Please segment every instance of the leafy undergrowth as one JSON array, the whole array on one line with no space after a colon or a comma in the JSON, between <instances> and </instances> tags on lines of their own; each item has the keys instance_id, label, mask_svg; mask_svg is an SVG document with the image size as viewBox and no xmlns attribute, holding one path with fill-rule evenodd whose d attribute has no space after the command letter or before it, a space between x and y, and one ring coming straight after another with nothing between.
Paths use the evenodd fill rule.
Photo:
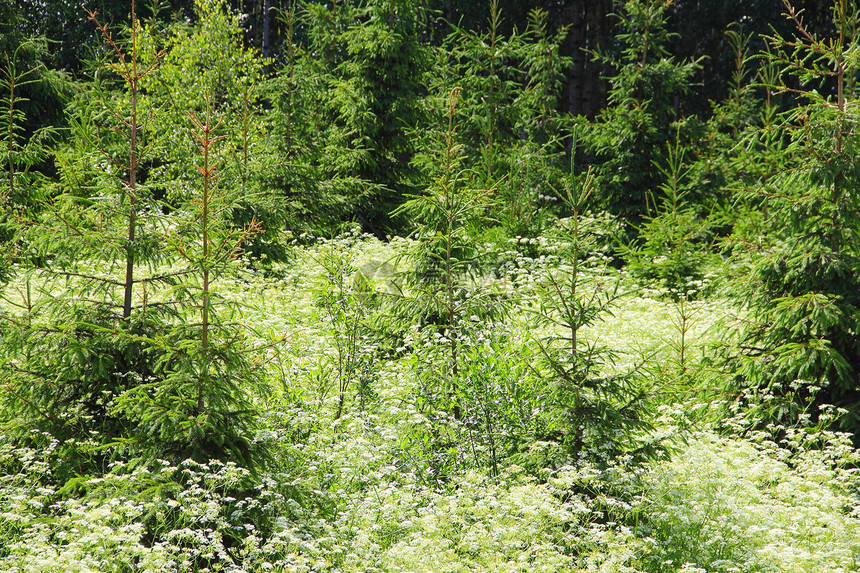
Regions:
<instances>
[{"instance_id":1,"label":"leafy undergrowth","mask_svg":"<svg viewBox=\"0 0 860 573\"><path fill-rule=\"evenodd\" d=\"M413 329L395 341L380 340L370 322L345 330L336 325L351 315L332 313L321 294L338 281L325 272L326 253L339 252L366 277L380 300L393 290L394 255L408 245L405 241L385 245L371 238L354 236L307 246L273 277L245 275L220 283L221 294L241 303L243 322L267 368L271 390L258 404L266 427L257 435L275 454L270 468L256 475L227 462L139 465L117 458L101 475L58 477L67 456L88 451L85 443L57 443L48 436L34 436L34 447L0 448L0 570L14 572L138 571L357 572L542 572L846 572L860 570L857 456L845 435L778 428L732 436L718 435L690 413L711 408L698 402L688 375L708 342L720 336L709 328L729 311L719 300L697 303L684 328L685 359L679 358L679 309L656 293L643 293L624 277L617 277L627 294L619 298L613 313L582 332L586 340L599 340L614 350L616 372L647 362L662 416L654 431L671 446L669 459L641 463L623 454L606 463L572 462L553 440L495 441L466 422L446 418L421 401L425 357L433 357L434 338ZM502 321L475 324L487 386L479 388L487 402L498 399L501 421L526 424L531 413L510 406L516 384L534 383L535 371L520 364L530 360L532 327L525 309L549 260L519 258L512 250L508 264L480 279L499 293L518 293L519 306ZM340 284L342 296L359 296L353 280Z\"/></svg>"}]
</instances>

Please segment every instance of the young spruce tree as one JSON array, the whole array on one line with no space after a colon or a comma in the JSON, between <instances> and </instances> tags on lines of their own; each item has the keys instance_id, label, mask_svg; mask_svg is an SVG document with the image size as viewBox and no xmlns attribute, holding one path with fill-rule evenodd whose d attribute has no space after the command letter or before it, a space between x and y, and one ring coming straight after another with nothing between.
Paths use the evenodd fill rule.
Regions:
<instances>
[{"instance_id":1,"label":"young spruce tree","mask_svg":"<svg viewBox=\"0 0 860 573\"><path fill-rule=\"evenodd\" d=\"M462 88L460 136L466 163L473 171L477 185L496 188L496 221L507 236L536 237L543 229L552 190L547 186L547 171L552 171L562 151L563 117L556 112L565 68L570 65L570 59L560 54L560 47L567 33L565 26L550 33L547 11L540 9L530 10L525 30L503 35L503 10L498 0L490 0L487 30L481 33L456 27L446 39L444 48L438 55L440 62L432 81L448 90L455 85Z\"/></svg>"},{"instance_id":2,"label":"young spruce tree","mask_svg":"<svg viewBox=\"0 0 860 573\"><path fill-rule=\"evenodd\" d=\"M126 41L116 39L91 13L113 61L100 67L97 81L75 103L76 114L69 117L74 138L69 146L56 152L61 182L36 219L25 220L21 239L27 244L26 272L17 287L7 291L7 299L16 310L2 339L7 435L25 441L33 429L45 432L60 440L92 440L97 444L105 444L129 431L128 420L112 412L114 398L152 374L151 361L142 338L158 331L166 307L153 306L143 313L139 297L145 284L158 282L160 276L140 276L144 269L151 270L158 258L154 211L147 188L138 182L139 167L147 146L140 140L147 121L139 113L140 81L156 67L139 65L139 24L132 9L132 21Z\"/></svg>"},{"instance_id":3,"label":"young spruce tree","mask_svg":"<svg viewBox=\"0 0 860 573\"><path fill-rule=\"evenodd\" d=\"M767 85L772 92L794 95L797 105L778 116L782 139L790 142L784 153L792 160L781 163L784 170L773 174L769 153L759 157L760 186L766 197L770 232L745 249L752 250L751 271L745 286L746 316L740 333L740 351L729 363L735 373L728 388L743 403L753 406L760 422L788 424L831 423L838 409L843 409L837 428L856 432L860 418L860 338L860 206L856 190L860 182L855 112L857 104L855 82L860 64L860 14L854 2L839 0L832 5L832 36L821 37L805 26L802 13L785 0L786 14L796 26L796 37L788 38L775 34L767 39L771 47L766 56L780 71L775 84Z\"/></svg>"},{"instance_id":4,"label":"young spruce tree","mask_svg":"<svg viewBox=\"0 0 860 573\"><path fill-rule=\"evenodd\" d=\"M39 60L47 51L47 42L41 38L25 39L8 53L0 54L0 181L0 274L0 284L9 278L14 260L16 230L20 221L29 213L33 213L44 192L45 182L37 168L49 155L48 140L55 131L50 128L41 128L32 133L27 133L25 106L31 99L26 95L26 90L44 82L47 70Z\"/></svg>"},{"instance_id":5,"label":"young spruce tree","mask_svg":"<svg viewBox=\"0 0 860 573\"><path fill-rule=\"evenodd\" d=\"M648 193L660 185L662 178L657 166L665 165L662 156L673 131L670 127L678 118L676 99L689 91L691 79L700 64L696 61L678 63L669 51L672 37L666 26L668 2L661 0L628 0L616 17L619 21L618 52L604 51L594 54L595 60L607 66L610 71L607 77L610 83L608 104L592 122L580 117L577 122L582 126L577 141L594 173L596 200L598 205L633 221L646 212Z\"/></svg>"},{"instance_id":6,"label":"young spruce tree","mask_svg":"<svg viewBox=\"0 0 860 573\"><path fill-rule=\"evenodd\" d=\"M6 299L17 310L5 317L0 346L0 366L3 376L4 433L20 444L47 434L68 448L69 472L103 471L103 463L115 456L133 457L143 464L166 458L177 462L189 457L199 460L218 458L252 465L259 459L252 443L252 413L244 384L254 378L238 332L215 315L211 283L252 229L223 231L223 219L229 207L214 197L214 164L209 155L215 140L210 121L196 121L196 131L204 151L202 197L166 216L147 181L141 181L141 167L152 150L152 115L140 113L144 98L140 80L157 72L160 56L154 51L143 65L140 51L153 48L133 13L128 35L116 40L106 26L97 24L113 61L99 68L94 88L83 93L69 116L75 137L67 148L56 152L61 181L39 218L27 221L24 236L29 248L27 274L5 291ZM188 263L185 269L171 264L177 254Z\"/></svg>"},{"instance_id":7,"label":"young spruce tree","mask_svg":"<svg viewBox=\"0 0 860 573\"><path fill-rule=\"evenodd\" d=\"M188 266L171 288L172 299L180 306L177 319L165 325L164 333L145 340L153 349L153 376L116 397L115 411L127 417L133 424L127 444L132 451L141 451L146 459L161 457L176 460L190 458L203 462L213 459L231 460L253 469L265 460L265 451L254 440L256 410L250 397L252 390L263 390L262 378L248 355L241 329L231 318L230 307L222 302L214 286L216 279L226 273L249 236L259 230L254 223L241 230L233 226L228 217L231 208L241 196L238 192L224 189L218 184L216 143L225 137L216 135L218 124L212 121L211 107L203 120L193 112L188 113L202 158L198 168L201 180L198 193L191 204L193 210L164 238L173 253Z\"/></svg>"},{"instance_id":8,"label":"young spruce tree","mask_svg":"<svg viewBox=\"0 0 860 573\"><path fill-rule=\"evenodd\" d=\"M549 269L545 277L542 295L535 313L538 325L548 327L550 333L534 338L544 363L539 369L546 383L547 406L542 413L542 434L537 438L558 442L567 459L585 459L602 464L621 454L641 456L653 455L656 451L645 435L650 428L648 396L637 371L614 372L615 354L596 340L584 337L582 330L600 321L603 315L610 313L619 294L617 287L606 283L601 271L588 261L588 253L594 250L594 237L585 224L583 214L593 189L594 179L590 172L580 181L570 177L558 195L570 211L570 216L559 220L559 239L558 267Z\"/></svg>"},{"instance_id":9,"label":"young spruce tree","mask_svg":"<svg viewBox=\"0 0 860 573\"><path fill-rule=\"evenodd\" d=\"M455 433L468 405L464 404L462 359L463 345L468 343L476 321L486 319L501 310L473 281L480 252L475 228L489 203L489 191L472 187L472 172L463 165L463 150L457 139L458 104L461 90L455 87L447 95L444 122L445 128L437 131L430 154L418 156L424 167L433 173L426 191L407 200L395 214L403 214L415 224L415 247L407 256L410 268L402 274L402 292L395 298L394 311L401 325L419 325L413 335L423 342L416 344L414 359L420 387L415 397L419 407L431 423L430 433L419 441L430 446L429 458L434 466L432 474L438 479L457 458Z\"/></svg>"},{"instance_id":10,"label":"young spruce tree","mask_svg":"<svg viewBox=\"0 0 860 573\"><path fill-rule=\"evenodd\" d=\"M409 317L417 318L420 325L438 330L449 346L451 368L456 379L457 348L462 322L472 314L485 314L487 309L481 298L469 293L468 280L476 270L480 250L475 235L475 228L489 203L490 191L471 187L470 172L463 167L463 149L456 139L457 125L457 106L461 92L460 88L453 88L447 96L447 128L436 133L436 145L430 155L419 157L435 171L432 182L424 194L415 196L406 201L395 214L405 214L416 226L415 236L417 243L410 257L415 266L405 274L406 296L400 299L401 311Z\"/></svg>"}]
</instances>

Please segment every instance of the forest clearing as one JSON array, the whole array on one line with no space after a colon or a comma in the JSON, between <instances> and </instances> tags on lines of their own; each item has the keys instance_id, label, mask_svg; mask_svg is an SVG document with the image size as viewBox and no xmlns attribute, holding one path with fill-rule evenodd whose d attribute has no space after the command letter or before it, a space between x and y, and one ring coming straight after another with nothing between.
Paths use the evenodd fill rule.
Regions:
<instances>
[{"instance_id":1,"label":"forest clearing","mask_svg":"<svg viewBox=\"0 0 860 573\"><path fill-rule=\"evenodd\" d=\"M860 571L860 216L857 121L860 13L855 2L805 3L625 1L489 2L213 0L138 3L108 0L86 7L0 0L0 570L12 572L381 572L826 573Z\"/></svg>"}]
</instances>

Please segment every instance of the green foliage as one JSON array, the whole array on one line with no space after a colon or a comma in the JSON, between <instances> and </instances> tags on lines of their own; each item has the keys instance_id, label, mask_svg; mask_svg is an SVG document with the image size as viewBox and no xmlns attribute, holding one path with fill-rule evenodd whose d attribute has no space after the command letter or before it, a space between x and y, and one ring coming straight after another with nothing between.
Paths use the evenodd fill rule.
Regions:
<instances>
[{"instance_id":1,"label":"green foliage","mask_svg":"<svg viewBox=\"0 0 860 573\"><path fill-rule=\"evenodd\" d=\"M779 190L773 185L794 160L788 140L781 129L775 90L778 69L768 57L750 57L748 53L749 37L732 28L725 35L735 54L736 67L730 87L730 98L713 107L714 113L709 123L713 151L699 154L699 164L704 160L718 167L710 170L714 177L729 193L722 193L715 203L712 218L717 228L730 229L735 236L753 240L767 233L770 197ZM753 77L750 69L753 58L761 63ZM755 95L754 88L765 88L765 101Z\"/></svg>"},{"instance_id":2,"label":"green foliage","mask_svg":"<svg viewBox=\"0 0 860 573\"><path fill-rule=\"evenodd\" d=\"M147 190L137 184L138 168L144 146L137 145L141 122L137 106L140 79L152 70L151 66L138 68L137 21L133 19L130 34L131 52L113 39L105 26L95 23L117 61L108 67L119 76L124 100L107 91L94 91L97 105L88 105L75 127L82 153L61 152L57 154L67 188L54 195L35 219L26 219L22 239L27 245L28 264L14 300L9 300L15 310L7 323L8 333L1 339L8 391L4 394L9 420L8 433L25 444L32 429L49 431L61 439L109 441L128 431L127 420L111 412L114 398L149 377L153 370L147 346L140 337L154 336L172 309L156 307L145 313L146 301L136 306L135 292L142 284L158 282L159 277L140 278L141 267L151 268L157 257L153 218ZM107 123L103 138L100 123ZM83 454L82 465L90 463Z\"/></svg>"},{"instance_id":3,"label":"green foliage","mask_svg":"<svg viewBox=\"0 0 860 573\"><path fill-rule=\"evenodd\" d=\"M622 12L616 15L619 25L617 53L607 51L594 54L595 58L610 68L608 104L592 123L579 118L576 144L581 147L594 172L596 197L599 204L625 217L634 219L646 213L648 193L660 186L661 178L656 166L666 164L661 155L670 137L672 123L678 119L675 109L675 98L682 96L690 89L690 81L699 66L699 61L677 62L669 51L672 38L666 27L668 3L661 0L630 0L624 4Z\"/></svg>"},{"instance_id":4,"label":"green foliage","mask_svg":"<svg viewBox=\"0 0 860 573\"><path fill-rule=\"evenodd\" d=\"M567 33L565 26L552 33L548 25L548 12L538 8L529 11L526 29L505 36L501 33L502 11L497 0L492 0L486 33L478 33L457 27L446 39L434 81L442 89L461 88L460 137L463 147L465 164L474 171L477 184L496 189L496 222L506 237L536 237L547 223L552 193L546 182L563 151L564 116L557 111L563 76L572 61L560 52Z\"/></svg>"},{"instance_id":5,"label":"green foliage","mask_svg":"<svg viewBox=\"0 0 860 573\"><path fill-rule=\"evenodd\" d=\"M32 134L27 134L25 124L27 117L22 108L29 100L21 91L39 82L46 69L36 58L45 53L47 44L41 39L32 39L21 43L9 54L4 52L0 70L0 134L0 162L3 182L0 188L0 245L4 246L0 259L0 282L8 280L13 260L14 238L18 222L27 212L32 211L37 199L42 193L42 179L35 169L48 155L47 143L54 131L49 128L41 129Z\"/></svg>"},{"instance_id":6,"label":"green foliage","mask_svg":"<svg viewBox=\"0 0 860 573\"><path fill-rule=\"evenodd\" d=\"M59 439L97 440L119 436L129 429L124 419L111 413L112 399L153 372L147 345L140 338L156 335L172 309L155 303L146 313L131 313L141 307L131 305L134 286L159 281L158 277L141 278L134 272L157 260L152 219L136 219L142 206L148 207L140 188L133 190L129 185L95 169L94 165L114 156L101 146L94 131L82 131L93 124L78 123L80 141L89 147L79 155L71 151L58 151L58 160L71 188L47 201L37 219L25 218L23 239L29 264L21 268L21 279L4 295L10 310L2 340L6 389L4 400L8 417L7 434L26 442L32 429L48 430ZM78 451L85 465L91 455ZM137 199L135 207L129 206L132 195Z\"/></svg>"},{"instance_id":7,"label":"green foliage","mask_svg":"<svg viewBox=\"0 0 860 573\"><path fill-rule=\"evenodd\" d=\"M506 38L501 35L500 28L502 15L498 0L491 0L488 30L485 34L475 34L467 30L457 29L447 38L448 49L454 62L450 69L442 68L452 77L441 80L448 89L451 81L462 82L462 105L466 111L461 137L466 143L466 149L473 154L470 161L485 183L491 185L506 169L504 153L517 121L518 110L514 100L523 92L516 65L526 42L522 35L516 34Z\"/></svg>"},{"instance_id":8,"label":"green foliage","mask_svg":"<svg viewBox=\"0 0 860 573\"><path fill-rule=\"evenodd\" d=\"M40 449L0 447L0 466L5 468L0 497L8 511L0 520L0 529L4 534L0 547L0 564L9 571L196 571L245 566L250 570L261 566L260 561L287 560L286 554L303 546L301 538L307 534L298 527L282 525L286 519L310 514L282 484L270 482L253 491L244 487L251 478L248 471L231 463L213 461L203 464L187 461L176 465L165 462L151 469L116 463L102 477L77 476L73 496L69 490L53 486L55 469L63 455L63 442L52 441ZM27 490L35 503L26 505L14 499ZM279 527L274 521L275 514L282 522Z\"/></svg>"},{"instance_id":9,"label":"green foliage","mask_svg":"<svg viewBox=\"0 0 860 573\"><path fill-rule=\"evenodd\" d=\"M27 118L25 110L30 98L25 95L28 89L36 84L43 82L47 69L37 58L46 52L47 45L43 38L35 38L23 42L16 47L13 52L3 59L0 77L0 89L3 95L0 111L2 118L2 162L4 174L3 197L19 210L26 205L26 190L32 186L36 187L34 179L39 175L33 170L44 161L47 155L46 141L55 131L50 128L43 128L29 133L26 127Z\"/></svg>"},{"instance_id":10,"label":"green foliage","mask_svg":"<svg viewBox=\"0 0 860 573\"><path fill-rule=\"evenodd\" d=\"M354 256L349 250L341 252L342 244L322 252L319 260L324 272L318 303L322 308L329 325L329 333L333 337L335 354L333 360L335 366L333 374L337 387L337 408L334 419L339 419L345 411L347 391L355 385L361 406L374 397L374 390L371 384L374 377L373 371L376 360L376 345L370 335L367 317L373 306L373 294L366 278L357 269Z\"/></svg>"},{"instance_id":11,"label":"green foliage","mask_svg":"<svg viewBox=\"0 0 860 573\"><path fill-rule=\"evenodd\" d=\"M531 398L518 376L524 369L497 355L504 353L504 337L494 337L492 320L504 315L506 302L475 280L481 266L481 248L476 238L477 225L490 205L489 191L473 188L476 173L464 166L462 146L457 139L459 89L455 88L447 96L447 128L437 132L435 153L419 159L435 171L432 183L425 194L411 198L400 209L416 224L415 243L409 254L410 268L404 272L401 294L394 302L394 311L401 321L415 325L411 343L414 353L412 367L420 384L415 397L418 408L428 419L430 427L417 437L422 452L421 461L430 464L426 473L436 485L445 481L453 471L463 467L489 467L493 473L499 473L499 461L511 454L529 431L530 415L515 407L505 406L505 399L516 397L524 408Z\"/></svg>"},{"instance_id":12,"label":"green foliage","mask_svg":"<svg viewBox=\"0 0 860 573\"><path fill-rule=\"evenodd\" d=\"M19 9L4 4L0 9L0 180L0 283L10 278L13 264L20 256L16 252L22 245L20 237L16 237L22 221L38 212L47 192L49 181L45 174L51 167L51 148L58 135L63 106L70 91L70 83L63 73L49 68L45 63L49 56L50 45L44 36L28 35L26 21Z\"/></svg>"},{"instance_id":13,"label":"green foliage","mask_svg":"<svg viewBox=\"0 0 860 573\"><path fill-rule=\"evenodd\" d=\"M832 406L845 410L845 415L838 423L840 428L855 431L859 417L856 377L860 364L860 348L857 341L860 268L857 240L860 218L854 190L857 180L856 139L850 114L853 79L858 63L854 55L860 40L854 25L857 20L856 8L840 1L833 6L834 37L822 38L810 33L796 12L787 2L787 15L797 24L799 38L770 37L772 63L780 69L779 84L770 86L775 91L794 91L802 101L779 117L779 136L791 143L785 152L792 160L781 174L773 175L775 146L758 146L764 151L759 159L760 184L772 222L768 238L755 245L749 278L744 286L748 308L746 326L741 329L740 354L732 363L735 373L732 389L761 409L763 420L789 424L815 422Z\"/></svg>"},{"instance_id":14,"label":"green foliage","mask_svg":"<svg viewBox=\"0 0 860 573\"><path fill-rule=\"evenodd\" d=\"M373 388L378 397L360 409L351 406L333 423L337 396L318 407L307 371L336 351L336 340L318 305L326 271L319 263L323 254L342 251L379 288L388 278L384 263L408 241L388 243L365 237L299 248L309 255L279 269L279 278L257 274L234 280L225 272L216 290L227 301L241 301L243 318L258 327L245 333L249 344L243 352L259 361L258 378L283 373L283 388L255 404L276 460L253 475L229 462L138 465L118 460L105 470L81 475L73 457L97 441L57 442L37 432L31 434L32 447L0 445L0 569L32 572L136 569L143 572L230 569L326 572L453 570L657 572L676 571L850 571L857 554L856 457L848 435L777 427L771 432L748 431L745 438L698 433L675 445L673 459L639 464L622 455L610 464L592 464L582 455L573 466L559 436L543 430L555 398L536 374L548 370L542 352L529 336L539 334L524 304L513 306L504 324L475 320L459 348L459 422L437 403L425 411L416 394L427 387L441 395L436 374L443 374L447 347L426 331L396 355L376 355ZM614 352L616 373L637 360L639 346L660 364L666 355L663 343L673 332L671 303L638 292L616 299L611 313L579 332L582 344L597 337ZM558 269L552 248L572 245L544 238L544 258L518 256L509 287L527 297L549 282L542 268ZM664 404L656 432L677 436L677 425L697 411L718 410L697 395L682 406ZM589 275L577 293L591 294L590 285L601 281L603 293L625 274L583 263ZM722 341L724 331L704 329L729 302L703 301L697 334ZM189 304L189 353L199 346L199 306ZM580 216L581 228L603 222ZM156 305L156 290L148 290L148 305ZM290 344L271 345L283 332Z\"/></svg>"},{"instance_id":15,"label":"green foliage","mask_svg":"<svg viewBox=\"0 0 860 573\"><path fill-rule=\"evenodd\" d=\"M120 455L134 456L145 464L160 458L186 459L232 458L253 469L261 461L262 450L253 443L255 412L247 393L258 378L243 348L243 334L217 313L211 283L229 267L246 237L258 230L255 224L239 230L225 223L236 197L219 194L215 183L214 124L194 118L203 152L203 190L186 211L170 216L163 214L148 185L138 184L139 166L152 147L138 139L150 127L138 108L141 80L155 71L158 57L143 65L139 60L139 26L133 15L129 51L100 24L98 29L118 60L110 68L120 76L119 90L113 91L103 84L92 102L84 101L74 122L79 147L58 153L65 185L46 207L40 219L26 222L33 257L17 301L9 298L14 310L6 322L9 331L0 340L7 391L4 395L9 435L25 444L32 429L47 431L61 440L92 440L97 450L91 459L81 450L81 471L100 471L99 463ZM164 259L185 261L187 268L169 268Z\"/></svg>"},{"instance_id":16,"label":"green foliage","mask_svg":"<svg viewBox=\"0 0 860 573\"><path fill-rule=\"evenodd\" d=\"M270 64L255 50L243 45L241 17L231 12L225 0L196 0L195 5L196 22L174 21L163 31L158 21L148 24L142 32L143 62L160 61L156 72L143 79L152 116L151 125L159 127L148 131L153 151L150 161L145 165L156 195L174 208L181 208L195 192L195 141L186 128L186 114L190 110L202 116L210 107L229 136L224 142L223 165L219 172L224 185L241 190L241 197L230 205L229 213L236 229L255 223L260 231L249 237L244 252L259 264L267 265L285 258L288 252L279 239L290 208L274 197L265 186L280 161L268 138L269 120L265 111L272 87L266 80L266 66Z\"/></svg>"},{"instance_id":17,"label":"green foliage","mask_svg":"<svg viewBox=\"0 0 860 573\"><path fill-rule=\"evenodd\" d=\"M56 129L63 126L64 105L74 88L68 68L55 65L56 39L43 27L34 22L32 5L11 0L1 0L0 5L0 61L8 80L12 78L7 73L23 74L24 83L18 83L16 89L17 107L22 113L21 141L25 142L41 131ZM87 14L78 7L79 20L85 20Z\"/></svg>"},{"instance_id":18,"label":"green foliage","mask_svg":"<svg viewBox=\"0 0 860 573\"><path fill-rule=\"evenodd\" d=\"M417 382L409 401L423 417L423 423L413 429L404 445L409 467L427 487L443 489L458 475L467 470L487 472L490 476L499 477L512 462L520 459L533 443L541 428L540 412L545 403L542 384L529 365L540 357L527 339L503 324L473 318L460 324L461 332L457 340L456 363L452 363L450 348L445 339L433 332L418 329L406 339L412 350L407 360Z\"/></svg>"},{"instance_id":19,"label":"green foliage","mask_svg":"<svg viewBox=\"0 0 860 573\"><path fill-rule=\"evenodd\" d=\"M165 334L146 342L160 351L154 359L154 377L150 380L144 380L116 398L116 410L132 421L133 427L125 443L133 452L140 451L147 460L165 458L177 461L190 458L200 462L216 459L229 459L253 470L263 462L266 453L253 440L256 413L250 394L264 387L244 349L245 334L222 313L213 286L216 280L225 274L246 238L258 230L254 225L240 230L232 227L225 216L236 194L225 193L217 183L215 144L225 136L214 135L219 124L212 124L211 111L203 121L189 111L202 156L202 165L197 166L203 181L195 203L199 211L178 225L166 239L175 253L189 266L172 289L172 299L178 303L183 321L167 327Z\"/></svg>"},{"instance_id":20,"label":"green foliage","mask_svg":"<svg viewBox=\"0 0 860 573\"><path fill-rule=\"evenodd\" d=\"M685 166L684 196L687 206L696 208L696 215L707 219L706 232L716 239L739 231L747 225L756 226L759 222L757 205L761 199L748 193L753 176L750 164L744 162L745 147L738 144L763 125L770 103L762 101L755 89L758 75L767 73L767 66L755 66L762 60L749 52L754 38L740 25L733 24L726 30L723 40L724 51L731 55L734 66L726 86L729 94L723 100L710 102L711 111L707 117L688 117L676 124L675 148L684 154ZM664 170L674 159L664 156L658 168Z\"/></svg>"},{"instance_id":21,"label":"green foliage","mask_svg":"<svg viewBox=\"0 0 860 573\"><path fill-rule=\"evenodd\" d=\"M201 343L204 330L198 325L183 328L170 325L168 332L147 341L152 374L117 396L111 405L111 413L127 421L128 429L111 444L119 451L145 462L157 459L180 460L192 459L202 463L216 459L240 464L255 470L268 461L263 445L255 442L257 412L250 395L261 391L260 371L248 359L245 339L237 328L209 326L205 353Z\"/></svg>"},{"instance_id":22,"label":"green foliage","mask_svg":"<svg viewBox=\"0 0 860 573\"><path fill-rule=\"evenodd\" d=\"M642 278L657 281L660 286L668 289L674 300L693 298L703 286L702 282L708 261L711 257L709 222L701 216L698 208L687 199L690 193L688 178L692 168L685 164L685 153L677 139L674 147L667 144L666 165L658 167L664 179L659 189L662 195L658 205L656 196L652 195L648 211L638 229L638 239L631 244L621 248L632 272Z\"/></svg>"},{"instance_id":23,"label":"green foliage","mask_svg":"<svg viewBox=\"0 0 860 573\"><path fill-rule=\"evenodd\" d=\"M404 276L406 284L405 296L401 300L408 316L417 318L421 325L439 329L452 345L452 359L456 358L456 341L459 321L473 314L484 314L488 304L487 298L468 292L468 281L479 268L479 249L475 229L489 204L491 190L474 188L471 171L463 165L462 145L457 140L457 106L461 91L455 87L447 96L447 114L445 128L436 132L435 144L428 154L419 159L433 170L432 182L424 194L415 196L406 201L395 214L407 216L415 226L416 247L411 254L413 265Z\"/></svg>"},{"instance_id":24,"label":"green foliage","mask_svg":"<svg viewBox=\"0 0 860 573\"><path fill-rule=\"evenodd\" d=\"M305 7L309 42L308 51L313 54L313 81L321 82L326 88L317 127L322 133L323 145L319 162L324 179L335 179L347 188L335 192L349 201L354 215L365 229L379 236L399 228L402 222L389 219L391 212L401 204L405 195L415 193L417 187L411 161L416 150L407 134L419 124L423 115L419 102L426 89L424 76L430 61L427 46L421 41L420 31L427 17L424 2L397 2L390 0L374 0L365 2L329 6L310 2Z\"/></svg>"},{"instance_id":25,"label":"green foliage","mask_svg":"<svg viewBox=\"0 0 860 573\"><path fill-rule=\"evenodd\" d=\"M0 297L0 569L12 571L496 571L559 572L850 571L859 559L855 436L825 428L857 429L858 225L854 107L857 15L847 1L835 4L833 25L806 24L788 7L800 39L774 37L757 70L749 56L755 39L738 26L726 34L724 48L734 59L729 97L720 102L685 103L699 61L673 59L667 17L694 9L661 1L540 3L512 30L493 0L483 29L431 21L433 1L304 2L199 0L171 2L171 17L154 2L149 18L117 33L102 25L98 64L68 105L66 139L49 145L39 94L58 78L44 66L54 45L34 38L19 14L51 11L37 2L11 8L0 0L0 187L13 255ZM566 119L561 94L582 88L579 68L569 77L566 50L596 37L609 4L621 7L615 43L594 55L611 80L609 107L592 122ZM273 24L286 35L271 62L247 47L258 23ZM735 250L722 268L712 264L714 238L732 231ZM612 255L623 224L639 231L622 261ZM381 239L354 230L360 227L380 235L409 227L412 236ZM446 17L476 9L454 0L445 4ZM729 334L720 316L733 316L742 326ZM560 164L593 164L582 177ZM677 111L696 107L703 117L680 118ZM283 240L291 234L294 257L286 260ZM525 15L522 1L503 8ZM711 341L726 349L713 359Z\"/></svg>"},{"instance_id":26,"label":"green foliage","mask_svg":"<svg viewBox=\"0 0 860 573\"><path fill-rule=\"evenodd\" d=\"M841 508L843 497L853 480L850 468L856 457L845 434L792 432L779 446L760 434L754 443L736 442L707 433L696 433L689 445L671 461L654 467L642 476L646 503L636 510L641 517L634 529L643 541L639 562L642 570L656 573L673 572L788 571L794 568L818 571L848 571L855 567L857 551L854 538L858 522ZM818 490L819 484L831 484L829 491Z\"/></svg>"},{"instance_id":27,"label":"green foliage","mask_svg":"<svg viewBox=\"0 0 860 573\"><path fill-rule=\"evenodd\" d=\"M537 358L535 351L526 344L517 344L514 334L501 332L501 326L494 326L487 332L472 333L472 339L462 345L458 370L463 373L458 384L456 400L462 421L462 430L458 441L466 453L465 458L471 460L465 465L477 468L486 468L491 476L500 476L508 460L514 459L530 446L539 430L539 418L536 414L543 404L540 382L529 367L531 360Z\"/></svg>"},{"instance_id":28,"label":"green foliage","mask_svg":"<svg viewBox=\"0 0 860 573\"><path fill-rule=\"evenodd\" d=\"M51 297L50 291L61 292L59 281L48 281L43 289L31 289L31 282L38 284L38 275L27 281L25 289L16 304L18 312L7 326L3 335L4 409L9 415L3 427L6 435L27 443L31 431L36 429L47 432L61 440L117 437L128 431L127 420L111 412L114 398L153 374L152 356L140 337L156 335L158 324L152 314L146 322L138 320L122 321L115 300L113 307L107 301L95 306L71 299ZM86 297L85 284L77 283L78 297Z\"/></svg>"},{"instance_id":29,"label":"green foliage","mask_svg":"<svg viewBox=\"0 0 860 573\"><path fill-rule=\"evenodd\" d=\"M296 237L306 232L324 235L350 216L354 203L361 194L361 182L351 175L349 169L343 169L343 163L348 160L349 150L339 149L334 138L322 138L320 132L325 102L325 85L316 64L295 38L297 13L291 8L283 16L286 29L284 61L278 74L268 80L269 84L268 92L272 94L272 110L268 113L271 133L269 142L279 159L270 170L262 175L264 184L275 189L275 200L280 202L285 219L285 225ZM316 29L312 24L311 31Z\"/></svg>"},{"instance_id":30,"label":"green foliage","mask_svg":"<svg viewBox=\"0 0 860 573\"><path fill-rule=\"evenodd\" d=\"M653 455L654 451L643 436L652 426L648 416L647 396L636 372L612 372L613 352L596 341L583 339L581 330L594 324L611 311L618 296L618 284L613 287L604 284L597 272L595 277L586 257L592 239L581 225L580 216L592 191L594 180L588 172L577 191L569 179L559 196L573 214L560 222L560 240L566 241L566 248L560 249L558 268L548 271L535 315L538 323L552 328L555 332L535 339L544 360L547 391L547 404L541 415L546 417L547 438L557 440L571 459L586 459L606 464L615 456L626 453Z\"/></svg>"}]
</instances>

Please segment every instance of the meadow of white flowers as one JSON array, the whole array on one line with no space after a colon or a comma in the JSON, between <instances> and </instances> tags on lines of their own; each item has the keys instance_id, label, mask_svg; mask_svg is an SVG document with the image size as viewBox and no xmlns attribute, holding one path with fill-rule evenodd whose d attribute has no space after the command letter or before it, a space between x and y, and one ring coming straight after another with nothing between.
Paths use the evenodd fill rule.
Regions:
<instances>
[{"instance_id":1,"label":"meadow of white flowers","mask_svg":"<svg viewBox=\"0 0 860 573\"><path fill-rule=\"evenodd\" d=\"M370 237L350 236L297 250L296 258L276 277L248 274L219 284L223 294L241 303L244 322L269 370L271 391L258 405L267 428L258 435L275 453L275 465L261 476L221 462L140 467L118 461L99 476L78 476L57 490L50 477L63 462L63 446L45 436L43 448L0 447L0 570L11 573L138 572L523 572L846 573L860 570L860 480L855 469L860 459L845 435L787 428L719 435L711 424L712 395L665 381L677 360L678 308L620 276L625 294L611 314L585 332L615 349L617 370L644 361L657 365L650 374L663 383L658 432L672 447L667 459L640 464L623 457L606 466L548 464L537 472L526 460L551 456L553 444L538 442L522 457L505 462L497 475L468 461L487 452L452 451L453 467L465 468L440 478L420 439L431 424L413 396L418 386L414 356L420 341L391 352L379 351L363 403L351 387L345 414L334 420L338 399L333 331L317 301L323 278L318 262L324 249L351 250L353 262L380 292L391 289L392 257L405 241L384 244ZM721 331L709 328L730 310L716 298L698 304L685 334L687 349L700 356ZM512 250L512 263L488 279L499 289L528 297L543 260L518 261ZM505 320L511 352L528 342L529 319L515 308ZM463 432L454 434L475 448L486 448Z\"/></svg>"}]
</instances>

